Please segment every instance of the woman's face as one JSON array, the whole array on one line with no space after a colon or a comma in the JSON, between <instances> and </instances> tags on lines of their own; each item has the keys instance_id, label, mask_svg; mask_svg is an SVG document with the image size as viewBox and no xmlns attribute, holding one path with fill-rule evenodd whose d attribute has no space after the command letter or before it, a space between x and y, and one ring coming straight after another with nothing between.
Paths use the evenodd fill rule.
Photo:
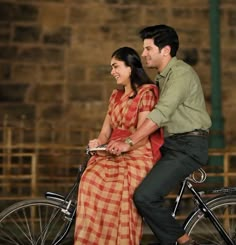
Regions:
<instances>
[{"instance_id":1,"label":"woman's face","mask_svg":"<svg viewBox=\"0 0 236 245\"><path fill-rule=\"evenodd\" d=\"M124 62L116 59L114 56L111 60L111 74L116 80L118 85L122 85L125 86L130 85L131 81L130 82L131 69L128 65L127 67Z\"/></svg>"}]
</instances>

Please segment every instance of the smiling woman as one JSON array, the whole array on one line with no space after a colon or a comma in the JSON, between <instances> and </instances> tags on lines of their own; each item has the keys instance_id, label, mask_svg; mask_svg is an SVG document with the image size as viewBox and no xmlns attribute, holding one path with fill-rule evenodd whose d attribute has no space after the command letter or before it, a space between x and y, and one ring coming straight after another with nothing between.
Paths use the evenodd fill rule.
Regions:
<instances>
[{"instance_id":1,"label":"smiling woman","mask_svg":"<svg viewBox=\"0 0 236 245\"><path fill-rule=\"evenodd\" d=\"M111 61L111 68L112 66L111 74L116 80L118 85L124 85L122 86L126 87L126 93L127 91L129 92L132 90L131 87L130 77L131 73L131 69L128 65L127 67L123 61L120 61L113 57Z\"/></svg>"},{"instance_id":2,"label":"smiling woman","mask_svg":"<svg viewBox=\"0 0 236 245\"><path fill-rule=\"evenodd\" d=\"M128 152L120 155L116 155L115 149L110 153L106 151L96 151L89 161L86 169L82 176L78 196L78 203L75 233L75 244L88 244L133 245L140 244L142 233L142 219L134 205L132 198L135 189L155 163L160 157L160 153L159 149L163 142L163 138L159 130L150 137L147 137ZM111 73L118 85L122 85L122 90L115 89L111 95L108 110L101 130L98 138L89 141L89 148L93 148L107 143L111 140L117 139L125 141L128 136L137 130L157 102L158 98L158 89L148 77L143 69L140 58L136 51L128 47L124 47L117 50L112 54L111 63L112 68ZM153 148L155 142L155 152Z\"/></svg>"}]
</instances>

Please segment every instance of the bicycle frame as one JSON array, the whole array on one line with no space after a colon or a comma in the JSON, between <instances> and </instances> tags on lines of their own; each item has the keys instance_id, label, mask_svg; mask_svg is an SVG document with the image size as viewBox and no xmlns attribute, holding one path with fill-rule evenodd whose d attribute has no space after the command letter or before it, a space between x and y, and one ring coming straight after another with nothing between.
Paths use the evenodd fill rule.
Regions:
<instances>
[{"instance_id":1,"label":"bicycle frame","mask_svg":"<svg viewBox=\"0 0 236 245\"><path fill-rule=\"evenodd\" d=\"M188 188L192 193L194 197L194 199L198 204L199 209L204 213L205 217L209 218L224 240L228 245L235 245L235 244L229 236L225 230L219 222L215 215L214 214L207 206L204 202L203 200L196 190L195 190L190 182L186 181L187 186Z\"/></svg>"},{"instance_id":2,"label":"bicycle frame","mask_svg":"<svg viewBox=\"0 0 236 245\"><path fill-rule=\"evenodd\" d=\"M175 217L184 193L186 186L189 189L193 196L195 202L204 215L206 217L210 220L221 236L226 243L226 244L231 245L235 245L235 244L229 236L218 220L214 214L208 207L203 200L201 196L194 188L190 181L197 183L202 183L205 179L205 178L206 174L204 170L200 169L201 174L205 175L205 176L201 177L204 178L199 182L191 178L187 178L183 181L176 198L175 201L174 209L171 216ZM212 192L216 191L217 190L213 190ZM219 194L220 190L218 190Z\"/></svg>"},{"instance_id":3,"label":"bicycle frame","mask_svg":"<svg viewBox=\"0 0 236 245\"><path fill-rule=\"evenodd\" d=\"M211 211L203 200L200 194L196 191L191 183L192 182L196 183L200 183L204 182L206 178L206 174L204 170L200 168L199 172L202 174L200 181L198 181L193 177L187 177L182 183L179 190L175 200L174 210L173 208L172 216L175 217L177 212L184 193L186 188L188 188L192 194L194 201L202 212L204 216L208 218L217 230L225 242L229 245L234 245L234 243L220 223L212 211ZM77 179L68 195L64 197L56 193L48 192L45 194L46 198L61 202L62 206L62 211L67 219L70 219L70 223L67 228L59 239L52 244L54 245L58 245L65 237L70 229L70 228L75 217L76 211L76 204L72 202L70 198L75 190L77 190L80 181L81 175L86 166L82 166L77 177ZM224 191L215 189L210 192L215 193L221 193ZM64 209L63 206L67 206Z\"/></svg>"}]
</instances>

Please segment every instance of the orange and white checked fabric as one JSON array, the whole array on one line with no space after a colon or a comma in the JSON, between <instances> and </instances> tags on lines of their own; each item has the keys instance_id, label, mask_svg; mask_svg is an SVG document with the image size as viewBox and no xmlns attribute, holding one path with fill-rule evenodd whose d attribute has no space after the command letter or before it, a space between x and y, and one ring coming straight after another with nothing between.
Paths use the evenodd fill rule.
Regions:
<instances>
[{"instance_id":1,"label":"orange and white checked fabric","mask_svg":"<svg viewBox=\"0 0 236 245\"><path fill-rule=\"evenodd\" d=\"M106 154L92 156L89 161L86 169L82 176L79 188L77 214L74 241L74 245L136 245L140 244L142 232L142 219L139 215L133 202L132 197L135 189L153 165L153 158L151 145L149 141L144 146L119 156L114 156ZM111 118L111 122L113 129L113 133L112 138L125 138L136 130L138 120L137 116L139 111L150 111L156 103L157 99L156 87L153 85L143 85L139 90L137 95L134 99L124 98L117 98L119 92L116 89L111 96L108 112Z\"/></svg>"}]
</instances>

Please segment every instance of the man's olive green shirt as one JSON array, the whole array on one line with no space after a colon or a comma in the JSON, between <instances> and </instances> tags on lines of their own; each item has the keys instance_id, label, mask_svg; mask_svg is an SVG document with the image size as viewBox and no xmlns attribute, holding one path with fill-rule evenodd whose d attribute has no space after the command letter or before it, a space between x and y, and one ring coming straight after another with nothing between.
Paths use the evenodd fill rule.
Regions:
<instances>
[{"instance_id":1,"label":"man's olive green shirt","mask_svg":"<svg viewBox=\"0 0 236 245\"><path fill-rule=\"evenodd\" d=\"M211 125L211 120L207 112L202 87L198 76L191 66L180 60L175 57L173 57L163 71L157 75L156 80L160 88L160 98L154 109L149 113L148 117L160 127L164 127L165 133L170 134L189 132L198 129L208 130Z\"/></svg>"}]
</instances>

